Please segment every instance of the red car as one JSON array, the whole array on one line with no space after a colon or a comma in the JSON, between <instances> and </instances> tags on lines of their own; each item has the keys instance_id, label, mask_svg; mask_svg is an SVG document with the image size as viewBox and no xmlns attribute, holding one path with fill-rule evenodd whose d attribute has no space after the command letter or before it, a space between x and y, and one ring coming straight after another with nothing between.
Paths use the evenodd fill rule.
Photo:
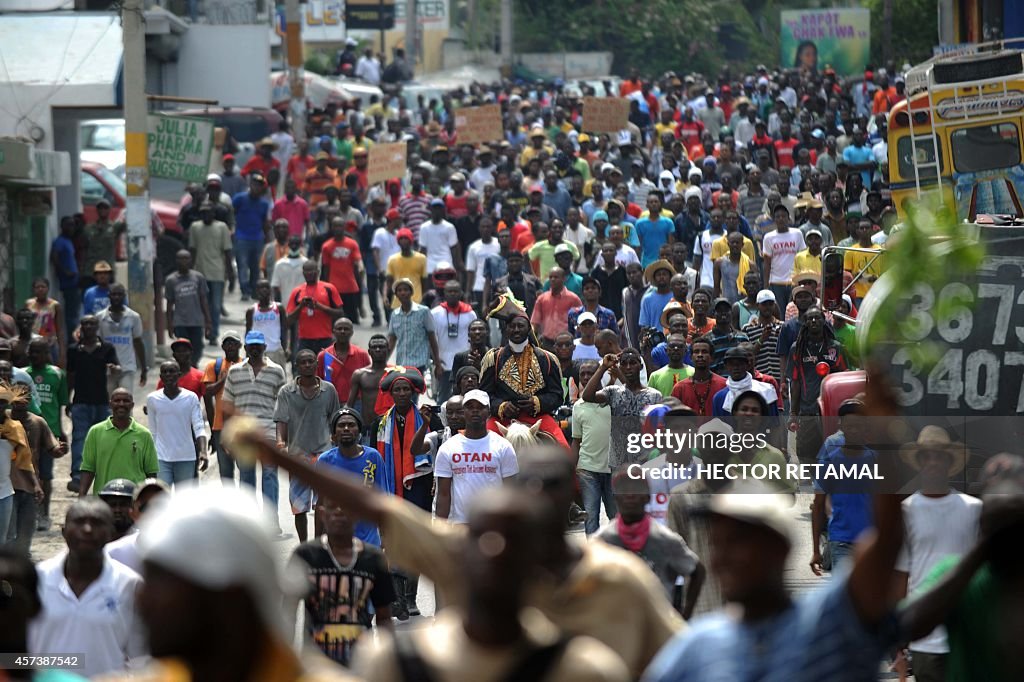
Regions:
<instances>
[{"instance_id":1,"label":"red car","mask_svg":"<svg viewBox=\"0 0 1024 682\"><path fill-rule=\"evenodd\" d=\"M82 162L80 172L80 190L84 216L87 224L94 222L97 218L96 203L103 198L110 202L111 207L110 218L115 221L125 210L127 193L125 182L122 178L99 163ZM156 213L165 229L178 230L177 221L180 209L177 204L159 199L150 199L151 209Z\"/></svg>"}]
</instances>

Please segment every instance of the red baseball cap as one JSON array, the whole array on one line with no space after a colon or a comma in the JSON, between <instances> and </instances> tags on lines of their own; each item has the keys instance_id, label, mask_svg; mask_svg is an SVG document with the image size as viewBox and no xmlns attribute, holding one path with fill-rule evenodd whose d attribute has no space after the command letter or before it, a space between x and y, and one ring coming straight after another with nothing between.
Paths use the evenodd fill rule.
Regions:
<instances>
[{"instance_id":1,"label":"red baseball cap","mask_svg":"<svg viewBox=\"0 0 1024 682\"><path fill-rule=\"evenodd\" d=\"M387 211L385 216L388 221L400 219L400 213L397 209L393 208Z\"/></svg>"},{"instance_id":2,"label":"red baseball cap","mask_svg":"<svg viewBox=\"0 0 1024 682\"><path fill-rule=\"evenodd\" d=\"M415 240L411 229L407 228L402 228L397 231L396 238L398 240L405 238L409 239L410 241Z\"/></svg>"},{"instance_id":3,"label":"red baseball cap","mask_svg":"<svg viewBox=\"0 0 1024 682\"><path fill-rule=\"evenodd\" d=\"M230 154L224 154L222 158L224 162L225 161L232 160L232 162L235 158L234 155L229 153Z\"/></svg>"},{"instance_id":4,"label":"red baseball cap","mask_svg":"<svg viewBox=\"0 0 1024 682\"><path fill-rule=\"evenodd\" d=\"M192 342L187 338L181 338L174 339L170 345L172 350L177 345L183 344L192 349Z\"/></svg>"}]
</instances>

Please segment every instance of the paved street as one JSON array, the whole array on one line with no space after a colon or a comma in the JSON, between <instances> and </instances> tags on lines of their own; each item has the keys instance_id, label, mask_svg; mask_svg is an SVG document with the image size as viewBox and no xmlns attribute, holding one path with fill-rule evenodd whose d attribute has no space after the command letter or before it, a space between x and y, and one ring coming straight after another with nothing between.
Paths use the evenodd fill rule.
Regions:
<instances>
[{"instance_id":1,"label":"paved street","mask_svg":"<svg viewBox=\"0 0 1024 682\"><path fill-rule=\"evenodd\" d=\"M812 495L800 494L792 510L799 529L797 544L792 554L786 581L794 591L802 591L822 585L824 579L815 577L808 567L811 553L810 544L810 517L808 509ZM73 496L65 489L69 477L70 455L56 461L53 499L51 513L55 526L49 531L36 534L32 549L34 558L38 560L47 558L62 550L64 545L60 532L60 523ZM288 503L287 474L281 473L278 513L280 526L286 533L277 543L282 560L288 557L296 545L293 519ZM237 293L226 295L230 317L222 320L222 330L235 329L244 334L244 306ZM137 391L135 418L146 424L146 416L141 412L145 394L155 389L158 374L155 369L149 372L150 385ZM434 609L432 589L428 586L420 588L418 602L423 615L431 615ZM371 335L379 331L366 324L356 327L353 343L365 347ZM200 476L204 485L220 485L216 463L212 461L209 469ZM203 364L219 354L219 348L207 346ZM581 542L585 541L581 525L571 533ZM67 433L70 433L70 420L66 420Z\"/></svg>"}]
</instances>

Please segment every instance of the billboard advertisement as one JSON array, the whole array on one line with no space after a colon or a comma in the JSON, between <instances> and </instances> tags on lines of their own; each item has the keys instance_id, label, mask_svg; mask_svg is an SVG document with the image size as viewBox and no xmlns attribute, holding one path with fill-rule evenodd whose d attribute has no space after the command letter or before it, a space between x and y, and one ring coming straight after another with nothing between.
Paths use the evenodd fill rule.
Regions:
<instances>
[{"instance_id":1,"label":"billboard advertisement","mask_svg":"<svg viewBox=\"0 0 1024 682\"><path fill-rule=\"evenodd\" d=\"M859 8L838 8L814 10L787 10L781 12L781 64L783 68L812 69L820 71L830 66L840 75L847 76L862 73L869 60L870 50L870 10Z\"/></svg>"}]
</instances>

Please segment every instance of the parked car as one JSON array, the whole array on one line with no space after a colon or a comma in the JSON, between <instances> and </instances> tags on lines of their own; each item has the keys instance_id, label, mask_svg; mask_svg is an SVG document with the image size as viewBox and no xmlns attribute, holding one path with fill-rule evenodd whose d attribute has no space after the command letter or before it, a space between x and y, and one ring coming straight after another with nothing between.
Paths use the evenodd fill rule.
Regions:
<instances>
[{"instance_id":1,"label":"parked car","mask_svg":"<svg viewBox=\"0 0 1024 682\"><path fill-rule=\"evenodd\" d=\"M82 162L80 172L80 190L84 216L87 224L94 222L97 218L96 205L100 199L106 199L111 205L110 220L117 220L125 210L127 191L124 179L101 164L92 162ZM179 213L179 206L175 203L158 199L151 199L150 204L165 229L177 230L177 220Z\"/></svg>"},{"instance_id":2,"label":"parked car","mask_svg":"<svg viewBox=\"0 0 1024 682\"><path fill-rule=\"evenodd\" d=\"M125 119L96 119L80 122L80 161L100 164L123 178L125 174L126 153L125 148Z\"/></svg>"}]
</instances>

